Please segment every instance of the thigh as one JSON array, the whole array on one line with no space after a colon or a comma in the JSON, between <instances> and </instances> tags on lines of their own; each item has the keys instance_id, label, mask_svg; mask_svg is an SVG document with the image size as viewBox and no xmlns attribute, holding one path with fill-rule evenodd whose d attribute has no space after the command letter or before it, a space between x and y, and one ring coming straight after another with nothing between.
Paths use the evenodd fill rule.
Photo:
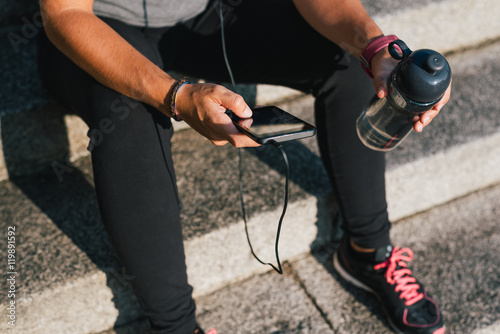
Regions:
<instances>
[{"instance_id":1,"label":"thigh","mask_svg":"<svg viewBox=\"0 0 500 334\"><path fill-rule=\"evenodd\" d=\"M187 281L177 190L171 148L172 125L170 119L158 111L144 104L126 97L102 85L80 69L47 41L41 39L40 65L45 81L54 95L84 119L88 125L96 193L103 222L127 274L134 277L131 283L145 312L156 328L177 329L181 333L191 332L195 329L194 303L191 297L192 290ZM161 65L154 47L143 34L141 29L126 26L116 21L107 22L149 59Z\"/></svg>"},{"instance_id":2,"label":"thigh","mask_svg":"<svg viewBox=\"0 0 500 334\"><path fill-rule=\"evenodd\" d=\"M69 59L50 42L42 30L39 40L39 49L38 56L39 70L46 87L53 96L72 111L82 117L90 127L95 115L89 114L90 106L88 104L94 100L88 94L97 94L99 97L111 90L103 86ZM157 49L146 37L142 29L130 26L116 20L104 18L103 20L140 52L157 65L162 67L163 65L160 55Z\"/></svg>"},{"instance_id":3,"label":"thigh","mask_svg":"<svg viewBox=\"0 0 500 334\"><path fill-rule=\"evenodd\" d=\"M390 223L388 219L385 189L385 153L369 149L362 144L358 137L356 129L356 119L375 92L371 81L357 63L345 64L347 69L337 71L320 87L315 103L317 134L322 159L329 176L342 212L346 231L354 242L362 247L371 248L378 248L390 243L389 236Z\"/></svg>"},{"instance_id":4,"label":"thigh","mask_svg":"<svg viewBox=\"0 0 500 334\"><path fill-rule=\"evenodd\" d=\"M338 67L338 62L345 54L339 47L316 32L300 15L290 0L235 0L224 2L223 10L227 56L237 82L280 84L307 91L312 82L319 80L329 75ZM173 57L165 60L165 66L197 77L211 80L228 82L229 78L222 49L219 9L219 0L211 2L203 14L184 25L176 27L168 32L160 42L160 49L164 55L174 39L182 35L182 41L179 45L179 49Z\"/></svg>"}]
</instances>

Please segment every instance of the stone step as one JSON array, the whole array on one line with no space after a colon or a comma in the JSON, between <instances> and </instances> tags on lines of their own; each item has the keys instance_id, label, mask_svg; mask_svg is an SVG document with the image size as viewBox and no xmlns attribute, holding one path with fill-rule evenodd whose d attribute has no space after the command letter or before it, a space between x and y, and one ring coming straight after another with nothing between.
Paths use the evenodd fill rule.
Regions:
<instances>
[{"instance_id":1,"label":"stone step","mask_svg":"<svg viewBox=\"0 0 500 334\"><path fill-rule=\"evenodd\" d=\"M127 284L127 277L121 270L100 222L92 182L89 156L75 160L61 174L50 168L33 175L18 176L0 183L0 224L5 232L8 226L16 226L16 268L18 281L16 297L18 320L16 330L20 333L56 332L61 333L94 333L141 318L141 314ZM453 99L423 133L410 135L401 146L387 155L387 178L389 210L392 221L396 221L500 182L500 120L497 115L499 80L499 66L495 56L500 50L500 42L478 49L449 56L454 75ZM245 238L239 209L237 150L229 146L215 147L192 130L178 132L173 138L174 156L183 208L182 217L190 282L194 287L197 298L230 284L269 270L251 258ZM280 252L282 260L292 262L305 257L315 245L327 243L329 220L335 213L325 172L322 167L315 139L284 144L291 166L290 202L281 237ZM282 205L283 173L280 155L271 146L243 151L244 163L245 193L250 231L256 252L263 258L272 262L275 231ZM282 108L312 122L312 97L305 97L294 102L279 104ZM1 284L2 291L8 291L5 279ZM6 300L2 300L0 308L6 312ZM0 247L6 249L6 239L1 239ZM193 143L186 148L185 142Z\"/></svg>"},{"instance_id":2,"label":"stone step","mask_svg":"<svg viewBox=\"0 0 500 334\"><path fill-rule=\"evenodd\" d=\"M63 115L61 108L49 99L40 82L35 59L36 49L36 34L42 28L37 2L33 0L11 1L2 0L0 8L0 90L0 148L0 180L9 179L9 174L13 176L36 172L55 161L68 158L73 161L86 154L87 139L86 135L87 127L78 117ZM471 47L497 39L500 35L500 22L497 18L500 2L493 0L423 0L408 2L393 0L373 1L363 0L368 11L387 34L396 33L414 49L423 48L432 48L445 53ZM260 105L271 104L300 96L300 92L284 87L264 85L244 86L246 100ZM179 129L187 127L182 123L174 125ZM348 49L356 46L344 45Z\"/></svg>"},{"instance_id":3,"label":"stone step","mask_svg":"<svg viewBox=\"0 0 500 334\"><path fill-rule=\"evenodd\" d=\"M45 95L37 77L33 56L36 49L31 38L14 53L6 34L23 28L3 28L0 40L0 80L5 83L0 89L0 131L3 149L0 153L0 173L5 181L0 184L0 224L5 232L8 226L16 226L17 318L16 333L94 333L137 320L142 316L100 222L93 189L90 162L86 152L86 126L76 116L66 116ZM413 134L396 150L388 154L387 186L390 217L395 221L500 182L500 121L498 117L499 66L496 57L500 50L500 43L492 43L479 49L453 54L449 58L454 74L454 87L452 101L422 134ZM240 217L238 193L237 150L230 147L216 148L190 129L174 135L174 154L183 206L182 216L190 281L198 298L229 284L269 270L253 260L248 250ZM333 214L327 178L319 160L315 138L285 145L292 166L290 203L280 243L281 259L294 263L307 256L312 244L322 244L328 219ZM271 148L244 151L245 167L245 197L250 215L250 231L256 252L265 259L273 260L274 234L282 203L283 173L279 155ZM373 11L391 8L387 15L407 20L430 17L425 8L435 15L447 8L457 16L449 25L475 27L482 33L484 28L467 20L488 21L496 2L432 1L413 2L402 9L399 1L367 2ZM307 95L278 105L282 108L311 121L313 99ZM271 93L268 100L261 101L259 90L283 89L279 87L257 86L257 103L264 104L297 96L295 92ZM46 165L65 158L69 153L72 160L64 174ZM425 32L408 31L397 34L413 45L421 43L410 38ZM486 34L465 45L474 45L492 37ZM465 35L449 41L461 47ZM7 300L2 300L0 307L6 317ZM488 7L483 16L470 15ZM8 331L8 325L2 321L0 332ZM1 290L7 291L7 281L2 281ZM7 248L5 239L0 240L1 249ZM183 142L192 142L192 147L184 147ZM460 16L464 7L469 15ZM387 32L399 30L386 28Z\"/></svg>"}]
</instances>

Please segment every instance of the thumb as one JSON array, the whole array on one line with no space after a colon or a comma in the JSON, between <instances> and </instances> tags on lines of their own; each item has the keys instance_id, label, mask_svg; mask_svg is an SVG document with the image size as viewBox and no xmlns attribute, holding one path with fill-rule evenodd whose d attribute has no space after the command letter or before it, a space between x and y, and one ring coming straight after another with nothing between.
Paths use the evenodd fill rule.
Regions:
<instances>
[{"instance_id":1,"label":"thumb","mask_svg":"<svg viewBox=\"0 0 500 334\"><path fill-rule=\"evenodd\" d=\"M382 77L379 76L374 78L373 84L375 88L376 94L378 98L383 98L387 96L388 94L388 88L386 82Z\"/></svg>"},{"instance_id":2,"label":"thumb","mask_svg":"<svg viewBox=\"0 0 500 334\"><path fill-rule=\"evenodd\" d=\"M380 98L386 97L388 94L388 84L391 77L391 73L397 65L398 61L391 56L387 48L385 48L376 54L372 60L372 70L374 77L373 83L377 96Z\"/></svg>"},{"instance_id":3,"label":"thumb","mask_svg":"<svg viewBox=\"0 0 500 334\"><path fill-rule=\"evenodd\" d=\"M235 93L227 89L227 92L221 96L221 103L223 107L232 111L236 115L241 118L250 118L252 115L252 111L246 103L241 95Z\"/></svg>"}]
</instances>

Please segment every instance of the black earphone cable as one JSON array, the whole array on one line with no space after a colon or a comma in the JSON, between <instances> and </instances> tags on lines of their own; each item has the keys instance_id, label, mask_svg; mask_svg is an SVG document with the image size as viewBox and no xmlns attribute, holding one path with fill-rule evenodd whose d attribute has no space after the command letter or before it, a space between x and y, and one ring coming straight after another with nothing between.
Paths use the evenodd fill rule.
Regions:
<instances>
[{"instance_id":1,"label":"black earphone cable","mask_svg":"<svg viewBox=\"0 0 500 334\"><path fill-rule=\"evenodd\" d=\"M274 270L280 274L284 273L283 272L279 255L279 240L282 226L283 222L286 212L288 204L289 175L289 164L287 156L281 144L274 141L271 144L281 151L286 168L285 189L283 209L279 220L276 234L275 247L275 254L277 263L277 267L271 263L263 262L255 253L250 240L248 229L248 223L246 217L246 213L244 200L243 193L243 177L242 158L241 149L238 150L239 154L239 180L240 198L242 213L245 229L247 241L249 245L252 254L256 260L262 264L271 266Z\"/></svg>"},{"instance_id":2,"label":"black earphone cable","mask_svg":"<svg viewBox=\"0 0 500 334\"><path fill-rule=\"evenodd\" d=\"M277 262L277 267L271 263L263 262L255 253L250 240L243 193L243 179L242 156L242 149L238 148L239 166L239 187L241 207L247 241L250 248L251 253L258 262L262 264L271 266L274 270L280 274L284 273L283 272L279 256L279 241L282 225L286 212L288 204L289 178L289 162L286 153L281 144L275 141L271 141L270 144L279 149L282 155L286 168L285 195L283 209L278 224L275 243L275 254ZM224 25L223 10L223 1L219 0L219 12L221 27L221 37L223 53L225 62L234 91L237 91L236 86L232 71L229 62L226 49Z\"/></svg>"}]
</instances>

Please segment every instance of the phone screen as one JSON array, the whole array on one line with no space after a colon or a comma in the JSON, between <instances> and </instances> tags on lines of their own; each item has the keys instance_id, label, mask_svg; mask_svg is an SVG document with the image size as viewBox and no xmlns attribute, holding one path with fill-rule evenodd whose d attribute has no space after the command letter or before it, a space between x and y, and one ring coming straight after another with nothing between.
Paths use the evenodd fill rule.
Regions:
<instances>
[{"instance_id":1,"label":"phone screen","mask_svg":"<svg viewBox=\"0 0 500 334\"><path fill-rule=\"evenodd\" d=\"M267 106L252 109L253 113L251 120L247 119L241 119L230 112L230 116L237 127L255 140L260 143L265 143L271 140L278 142L293 140L315 135L315 127L312 125L274 106Z\"/></svg>"}]
</instances>

